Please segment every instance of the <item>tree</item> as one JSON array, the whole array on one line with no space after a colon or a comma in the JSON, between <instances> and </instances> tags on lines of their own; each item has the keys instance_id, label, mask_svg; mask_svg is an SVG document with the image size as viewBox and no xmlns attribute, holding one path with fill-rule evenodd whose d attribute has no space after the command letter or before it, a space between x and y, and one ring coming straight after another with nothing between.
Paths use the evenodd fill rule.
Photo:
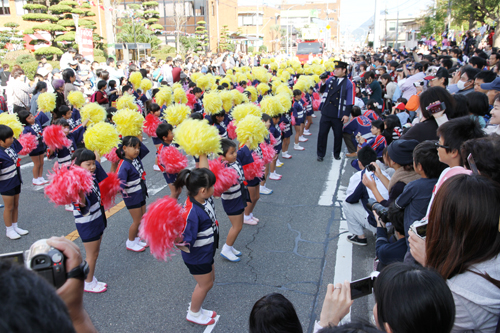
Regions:
<instances>
[{"instance_id":1,"label":"tree","mask_svg":"<svg viewBox=\"0 0 500 333\"><path fill-rule=\"evenodd\" d=\"M234 45L231 42L228 27L227 25L223 25L221 32L220 30L219 45L219 51L223 52L226 51L231 51Z\"/></svg>"},{"instance_id":2,"label":"tree","mask_svg":"<svg viewBox=\"0 0 500 333\"><path fill-rule=\"evenodd\" d=\"M182 46L184 53L186 53L190 51L194 51L196 48L197 39L194 37L182 36L181 35L179 40Z\"/></svg>"},{"instance_id":3,"label":"tree","mask_svg":"<svg viewBox=\"0 0 500 333\"><path fill-rule=\"evenodd\" d=\"M5 30L0 30L0 57L4 58L3 57L6 53L10 51L7 47L7 43L15 46L12 50L16 49L18 45L23 43L23 35L19 34L19 30L17 30L18 24L14 22L8 22L4 24Z\"/></svg>"},{"instance_id":4,"label":"tree","mask_svg":"<svg viewBox=\"0 0 500 333\"><path fill-rule=\"evenodd\" d=\"M278 40L280 40L281 32L282 30L280 25L276 24L277 25L272 25L270 28L270 30L272 34L273 43L272 44L273 48L273 52L276 52L277 50L277 49L276 45Z\"/></svg>"},{"instance_id":5,"label":"tree","mask_svg":"<svg viewBox=\"0 0 500 333\"><path fill-rule=\"evenodd\" d=\"M147 23L145 19L143 8L147 9L148 13L146 17L150 18L154 15L151 11L154 6L158 6L158 2L153 1L142 3L142 6L137 4L128 4L127 13L129 17L120 19L121 25L117 26L118 32L116 38L117 42L126 43L147 43L151 44L151 48L154 49L158 47L162 42L156 37L155 32L146 27Z\"/></svg>"},{"instance_id":6,"label":"tree","mask_svg":"<svg viewBox=\"0 0 500 333\"><path fill-rule=\"evenodd\" d=\"M197 24L196 30L195 32L197 41L196 42L196 47L195 51L199 54L205 53L203 52L206 51L206 47L208 46L208 31L207 31L205 26L206 22L204 21L198 21Z\"/></svg>"},{"instance_id":7,"label":"tree","mask_svg":"<svg viewBox=\"0 0 500 333\"><path fill-rule=\"evenodd\" d=\"M180 37L181 29L186 25L187 19L185 7L185 0L174 0L173 2L174 18L175 34L176 40L176 52L180 54L180 46L181 48Z\"/></svg>"}]
</instances>

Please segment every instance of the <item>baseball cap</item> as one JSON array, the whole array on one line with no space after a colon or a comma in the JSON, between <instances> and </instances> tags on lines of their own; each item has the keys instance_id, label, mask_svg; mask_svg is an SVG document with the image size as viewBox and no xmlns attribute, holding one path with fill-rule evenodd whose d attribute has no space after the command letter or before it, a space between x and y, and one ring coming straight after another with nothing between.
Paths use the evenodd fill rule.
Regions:
<instances>
[{"instance_id":1,"label":"baseball cap","mask_svg":"<svg viewBox=\"0 0 500 333\"><path fill-rule=\"evenodd\" d=\"M497 77L496 79L489 83L484 83L480 85L481 89L486 90L493 90L500 91L500 77Z\"/></svg>"},{"instance_id":2,"label":"baseball cap","mask_svg":"<svg viewBox=\"0 0 500 333\"><path fill-rule=\"evenodd\" d=\"M43 77L47 76L49 73L50 72L46 69L42 67L38 69L37 74L41 75Z\"/></svg>"},{"instance_id":3,"label":"baseball cap","mask_svg":"<svg viewBox=\"0 0 500 333\"><path fill-rule=\"evenodd\" d=\"M70 65L76 65L79 63L75 60L72 60L67 63Z\"/></svg>"},{"instance_id":4,"label":"baseball cap","mask_svg":"<svg viewBox=\"0 0 500 333\"><path fill-rule=\"evenodd\" d=\"M403 103L399 103L398 105L397 103L396 109L402 110L402 111L406 109L406 105Z\"/></svg>"},{"instance_id":5,"label":"baseball cap","mask_svg":"<svg viewBox=\"0 0 500 333\"><path fill-rule=\"evenodd\" d=\"M391 63L389 63L391 67L395 67L395 68L399 66L399 63L397 61L393 60L391 61L389 62Z\"/></svg>"},{"instance_id":6,"label":"baseball cap","mask_svg":"<svg viewBox=\"0 0 500 333\"><path fill-rule=\"evenodd\" d=\"M426 75L424 78L426 80L432 80L436 78L450 77L447 69L443 67L437 67L433 66L427 70Z\"/></svg>"}]
</instances>

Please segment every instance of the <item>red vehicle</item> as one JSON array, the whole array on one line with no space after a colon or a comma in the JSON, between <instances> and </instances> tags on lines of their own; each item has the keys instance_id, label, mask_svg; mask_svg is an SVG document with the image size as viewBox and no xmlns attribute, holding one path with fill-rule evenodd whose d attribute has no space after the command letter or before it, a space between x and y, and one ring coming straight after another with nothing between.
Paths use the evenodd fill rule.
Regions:
<instances>
[{"instance_id":1,"label":"red vehicle","mask_svg":"<svg viewBox=\"0 0 500 333\"><path fill-rule=\"evenodd\" d=\"M309 59L309 55L316 56L322 56L324 48L323 44L321 41L317 40L306 40L308 41L304 41L298 42L297 47L296 55L301 63L302 64L306 63Z\"/></svg>"}]
</instances>

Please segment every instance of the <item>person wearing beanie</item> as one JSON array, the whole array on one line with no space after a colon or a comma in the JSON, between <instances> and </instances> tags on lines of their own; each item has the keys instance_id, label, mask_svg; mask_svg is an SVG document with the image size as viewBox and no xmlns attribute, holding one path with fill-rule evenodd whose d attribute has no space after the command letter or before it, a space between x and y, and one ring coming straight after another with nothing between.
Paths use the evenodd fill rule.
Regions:
<instances>
[{"instance_id":1,"label":"person wearing beanie","mask_svg":"<svg viewBox=\"0 0 500 333\"><path fill-rule=\"evenodd\" d=\"M345 214L349 231L352 235L347 236L347 240L352 243L358 245L363 246L367 245L367 240L363 230L366 229L374 233L376 232L376 222L373 213L369 210L365 208L369 198L374 199L374 193L363 184L362 180L364 176L373 177L375 183L377 188L377 193L381 194L384 198L389 198L389 194L379 176L374 175L373 171L369 171L365 167L370 165L374 166L376 165L377 155L371 146L367 145L359 150L357 155L358 157L357 163L360 170L351 177L348 186L346 193L346 198L342 205L344 214ZM383 175L384 179L390 179L390 176L376 166L378 172Z\"/></svg>"}]
</instances>

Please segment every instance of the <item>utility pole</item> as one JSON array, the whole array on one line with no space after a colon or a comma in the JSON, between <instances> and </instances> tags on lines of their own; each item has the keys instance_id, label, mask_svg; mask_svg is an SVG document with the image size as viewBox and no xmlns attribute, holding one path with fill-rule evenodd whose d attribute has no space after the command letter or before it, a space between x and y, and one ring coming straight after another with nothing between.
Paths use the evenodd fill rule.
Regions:
<instances>
[{"instance_id":1,"label":"utility pole","mask_svg":"<svg viewBox=\"0 0 500 333\"><path fill-rule=\"evenodd\" d=\"M380 29L379 24L380 24L379 19L378 4L378 0L375 0L375 4L374 21L374 45L373 43L374 50L375 50L380 47L379 30Z\"/></svg>"},{"instance_id":2,"label":"utility pole","mask_svg":"<svg viewBox=\"0 0 500 333\"><path fill-rule=\"evenodd\" d=\"M113 10L113 14L110 10L104 10L104 19L106 27L106 29L107 51L109 55L115 54L115 37L113 23L114 21L111 15L115 15ZM111 7L110 0L103 0L103 4L105 9ZM100 8L98 8L98 11L100 11Z\"/></svg>"},{"instance_id":3,"label":"utility pole","mask_svg":"<svg viewBox=\"0 0 500 333\"><path fill-rule=\"evenodd\" d=\"M398 32L399 24L399 4L398 2L397 19L396 24L396 28L395 39L393 45L393 49L397 48L398 38L398 34L399 30Z\"/></svg>"},{"instance_id":4,"label":"utility pole","mask_svg":"<svg viewBox=\"0 0 500 333\"><path fill-rule=\"evenodd\" d=\"M259 10L259 1L257 1L257 13L256 18L257 16L256 25L256 36L258 39L260 45L260 43L259 30L259 15L260 17ZM260 46L259 44L259 48Z\"/></svg>"},{"instance_id":5,"label":"utility pole","mask_svg":"<svg viewBox=\"0 0 500 333\"><path fill-rule=\"evenodd\" d=\"M447 19L446 30L447 34L449 34L449 30L451 25L451 0L448 0L448 6L447 15ZM448 36L447 36L448 38L450 37Z\"/></svg>"}]
</instances>

